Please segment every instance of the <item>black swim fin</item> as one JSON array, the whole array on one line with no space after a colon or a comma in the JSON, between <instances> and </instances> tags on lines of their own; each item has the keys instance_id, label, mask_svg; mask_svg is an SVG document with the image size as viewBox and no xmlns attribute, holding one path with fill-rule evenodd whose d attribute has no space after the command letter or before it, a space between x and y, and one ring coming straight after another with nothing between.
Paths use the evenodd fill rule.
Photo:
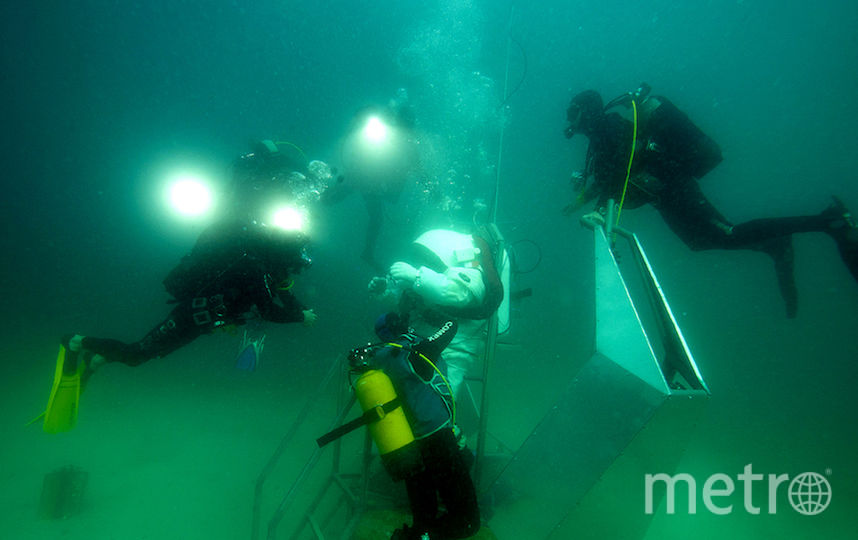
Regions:
<instances>
[{"instance_id":1,"label":"black swim fin","mask_svg":"<svg viewBox=\"0 0 858 540\"><path fill-rule=\"evenodd\" d=\"M768 241L761 245L759 249L769 255L773 261L781 295L784 300L787 318L796 318L798 308L798 291L795 283L794 268L794 251L791 236L781 236Z\"/></svg>"}]
</instances>

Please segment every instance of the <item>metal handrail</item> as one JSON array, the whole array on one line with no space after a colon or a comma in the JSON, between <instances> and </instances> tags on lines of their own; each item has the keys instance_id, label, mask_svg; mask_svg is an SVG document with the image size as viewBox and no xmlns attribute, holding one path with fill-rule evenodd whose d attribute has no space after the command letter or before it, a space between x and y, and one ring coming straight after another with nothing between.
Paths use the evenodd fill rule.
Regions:
<instances>
[{"instance_id":1,"label":"metal handrail","mask_svg":"<svg viewBox=\"0 0 858 540\"><path fill-rule=\"evenodd\" d=\"M332 364L319 386L316 392L311 395L286 433L282 438L278 446L258 476L255 488L252 515L252 521L251 540L258 540L259 534L262 495L265 482L271 474L298 430L305 420L316 401L314 397L320 395L322 390L329 384L342 360L342 356L338 356Z\"/></svg>"}]
</instances>

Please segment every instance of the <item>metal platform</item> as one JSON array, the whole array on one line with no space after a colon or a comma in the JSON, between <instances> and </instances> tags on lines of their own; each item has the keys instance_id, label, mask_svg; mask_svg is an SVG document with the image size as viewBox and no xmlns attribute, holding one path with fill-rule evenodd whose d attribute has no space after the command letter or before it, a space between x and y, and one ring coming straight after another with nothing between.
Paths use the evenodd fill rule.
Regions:
<instances>
[{"instance_id":1,"label":"metal platform","mask_svg":"<svg viewBox=\"0 0 858 540\"><path fill-rule=\"evenodd\" d=\"M646 514L644 503L644 475L649 473L674 471L710 394L636 235L590 223L594 233L596 288L596 331L594 352L499 475L491 489L515 494L495 509L489 524L499 538L577 538L643 538L652 516ZM624 250L618 265L618 248L612 244L616 234Z\"/></svg>"}]
</instances>

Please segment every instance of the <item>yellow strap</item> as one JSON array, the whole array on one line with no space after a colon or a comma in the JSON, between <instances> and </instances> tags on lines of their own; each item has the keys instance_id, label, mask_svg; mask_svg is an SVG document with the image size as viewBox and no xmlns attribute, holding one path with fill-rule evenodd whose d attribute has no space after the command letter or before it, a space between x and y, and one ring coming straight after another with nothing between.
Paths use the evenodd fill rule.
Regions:
<instances>
[{"instance_id":1,"label":"yellow strap","mask_svg":"<svg viewBox=\"0 0 858 540\"><path fill-rule=\"evenodd\" d=\"M630 177L630 172L636 148L637 120L637 109L635 100L632 98L633 120L633 135L630 154L627 169L627 173L620 201L618 208L616 221L614 225L617 226L619 222Z\"/></svg>"}]
</instances>

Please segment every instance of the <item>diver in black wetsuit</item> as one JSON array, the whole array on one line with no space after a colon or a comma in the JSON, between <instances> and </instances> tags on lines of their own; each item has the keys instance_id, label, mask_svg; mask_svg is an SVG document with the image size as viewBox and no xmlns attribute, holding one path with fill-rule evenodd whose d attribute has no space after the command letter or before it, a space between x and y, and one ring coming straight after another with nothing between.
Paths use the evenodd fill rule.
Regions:
<instances>
[{"instance_id":1,"label":"diver in black wetsuit","mask_svg":"<svg viewBox=\"0 0 858 540\"><path fill-rule=\"evenodd\" d=\"M574 96L567 110L568 126L565 133L568 139L578 132L590 139L584 171L573 179L579 192L576 201L563 209L564 214L570 214L592 199L597 199L597 209L603 212L608 199L624 200L624 207L633 208L649 203L657 209L671 230L693 250L724 249L748 249L764 252L773 258L788 317L793 318L797 312L797 291L794 280L792 234L807 232L826 232L836 241L843 260L858 281L858 229L850 213L839 199L819 214L806 216L758 219L735 225L725 218L706 198L697 181L723 160L720 148L667 99L660 96L649 96L649 86L643 85L637 91L620 97L603 106L602 98L596 91L588 90ZM632 106L633 99L637 114L637 132L634 123L615 112L607 112L618 105ZM634 156L629 170L629 160L633 139L635 143Z\"/></svg>"},{"instance_id":2,"label":"diver in black wetsuit","mask_svg":"<svg viewBox=\"0 0 858 540\"><path fill-rule=\"evenodd\" d=\"M409 328L407 319L395 313L389 313L376 320L376 333L383 343L353 350L349 358L352 368L382 369L391 379L415 438L420 459L405 466L386 467L395 480L404 480L413 517L412 525L404 525L392 533L391 540L418 540L424 538L441 540L472 537L480 528L480 513L474 485L469 472L473 457L465 447L455 423L455 406L451 388L446 379L446 367L440 353L452 342L458 328L456 322L449 319L428 338L419 337Z\"/></svg>"},{"instance_id":3,"label":"diver in black wetsuit","mask_svg":"<svg viewBox=\"0 0 858 540\"><path fill-rule=\"evenodd\" d=\"M157 325L138 342L126 343L117 340L76 335L65 336L62 341L67 350L74 352L83 350L94 354L87 367L90 373L105 362L117 362L135 367L153 358L165 356L199 337L225 325L241 325L256 317L277 323L302 322L309 325L316 321L315 312L305 308L289 290L290 278L310 264L304 250L307 240L303 234L255 224L249 225L238 222L226 222L209 227L201 234L190 254L185 256L164 280L165 288L174 298L175 306L165 320Z\"/></svg>"}]
</instances>

